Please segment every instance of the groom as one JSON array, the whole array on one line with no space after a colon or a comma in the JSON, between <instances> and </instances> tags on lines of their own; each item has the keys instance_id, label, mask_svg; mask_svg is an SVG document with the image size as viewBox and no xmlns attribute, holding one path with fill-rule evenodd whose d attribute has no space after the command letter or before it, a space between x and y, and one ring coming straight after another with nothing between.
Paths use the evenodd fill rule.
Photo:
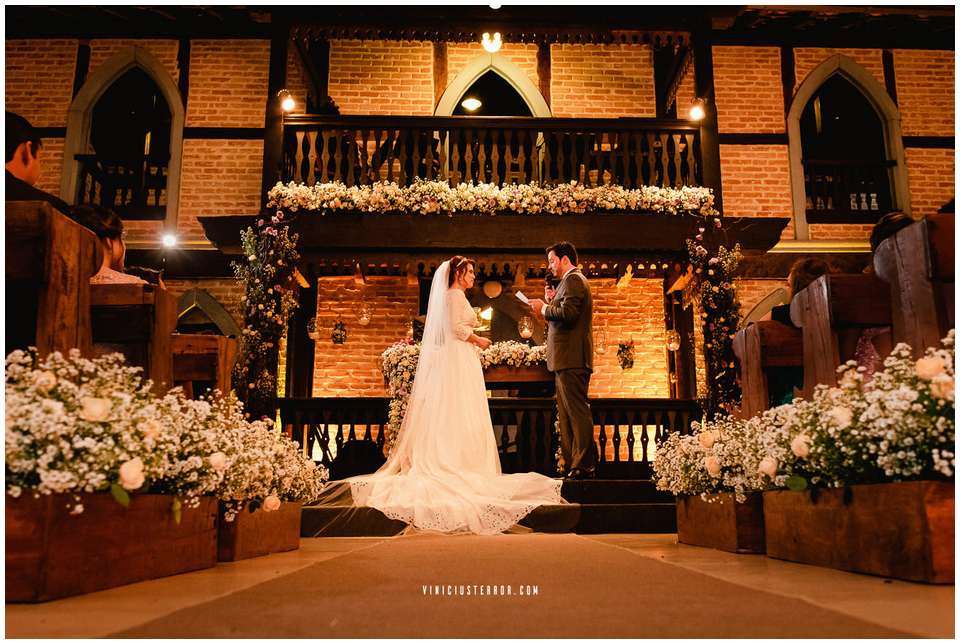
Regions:
<instances>
[{"instance_id":1,"label":"groom","mask_svg":"<svg viewBox=\"0 0 960 644\"><path fill-rule=\"evenodd\" d=\"M577 253L573 244L563 241L546 248L550 272L560 282L554 291L548 286L545 291L546 300L533 299L529 302L532 312L549 322L547 345L547 368L555 373L556 390L562 455L568 470L566 477L571 480L596 477L597 451L593 435L593 419L587 396L593 364L592 315L592 295L586 278L577 268Z\"/></svg>"}]
</instances>

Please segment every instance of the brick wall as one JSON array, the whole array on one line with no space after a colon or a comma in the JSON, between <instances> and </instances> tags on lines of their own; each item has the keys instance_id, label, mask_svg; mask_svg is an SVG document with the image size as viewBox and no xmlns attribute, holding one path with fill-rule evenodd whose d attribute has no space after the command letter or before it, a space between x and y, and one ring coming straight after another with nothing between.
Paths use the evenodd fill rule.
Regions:
<instances>
[{"instance_id":1,"label":"brick wall","mask_svg":"<svg viewBox=\"0 0 960 644\"><path fill-rule=\"evenodd\" d=\"M202 229L196 217L202 215L254 214L259 210L263 151L263 142L258 140L218 140L188 139L183 142L183 171L181 177L180 206L178 222L178 234L182 240L204 240Z\"/></svg>"},{"instance_id":2,"label":"brick wall","mask_svg":"<svg viewBox=\"0 0 960 644\"><path fill-rule=\"evenodd\" d=\"M917 217L930 215L955 196L955 149L925 149L907 148L906 153L909 184L911 196L912 216Z\"/></svg>"},{"instance_id":3,"label":"brick wall","mask_svg":"<svg viewBox=\"0 0 960 644\"><path fill-rule=\"evenodd\" d=\"M955 51L894 50L894 62L902 131L903 135L953 136L955 124Z\"/></svg>"},{"instance_id":4,"label":"brick wall","mask_svg":"<svg viewBox=\"0 0 960 644\"><path fill-rule=\"evenodd\" d=\"M288 49L285 89L289 90L296 102L295 113L307 112L307 107L306 102L309 85L307 80L307 76L303 68L301 60L296 48L291 42ZM325 97L314 97L319 100Z\"/></svg>"},{"instance_id":5,"label":"brick wall","mask_svg":"<svg viewBox=\"0 0 960 644\"><path fill-rule=\"evenodd\" d=\"M511 43L504 43L497 55L504 57L523 71L534 85L538 85L537 62L537 56L538 48L536 44ZM478 43L447 43L447 84L448 86L466 66L480 56L489 56ZM439 96L435 98L439 100Z\"/></svg>"},{"instance_id":6,"label":"brick wall","mask_svg":"<svg viewBox=\"0 0 960 644\"><path fill-rule=\"evenodd\" d=\"M654 117L656 113L652 47L645 45L579 45L553 44L551 48L551 106L554 117L611 118L623 116L640 117Z\"/></svg>"},{"instance_id":7,"label":"brick wall","mask_svg":"<svg viewBox=\"0 0 960 644\"><path fill-rule=\"evenodd\" d=\"M417 115L433 115L435 102L433 83L433 48L431 42L336 40L330 41L330 61L329 92L344 114Z\"/></svg>"},{"instance_id":8,"label":"brick wall","mask_svg":"<svg viewBox=\"0 0 960 644\"><path fill-rule=\"evenodd\" d=\"M713 46L712 50L716 103L720 133L785 133L785 121L782 92L780 54L778 47Z\"/></svg>"},{"instance_id":9,"label":"brick wall","mask_svg":"<svg viewBox=\"0 0 960 644\"><path fill-rule=\"evenodd\" d=\"M186 121L186 126L233 127L264 127L270 56L270 45L268 41L254 40L195 40L191 42L190 63L190 79Z\"/></svg>"},{"instance_id":10,"label":"brick wall","mask_svg":"<svg viewBox=\"0 0 960 644\"><path fill-rule=\"evenodd\" d=\"M352 396L387 396L379 363L379 356L388 346L406 337L410 322L419 312L419 286L408 286L405 278L370 278L363 295L375 307L371 323L365 327L359 324L354 311L361 298L361 289L349 278L325 279L318 281L318 315L323 325L320 338L316 341L313 395L317 397ZM330 338L332 327L339 313L346 327L347 339L344 344L334 344Z\"/></svg>"},{"instance_id":11,"label":"brick wall","mask_svg":"<svg viewBox=\"0 0 960 644\"><path fill-rule=\"evenodd\" d=\"M76 40L32 40L7 40L5 44L5 109L22 115L36 127L62 127L66 125L66 119L71 101L78 43Z\"/></svg>"},{"instance_id":12,"label":"brick wall","mask_svg":"<svg viewBox=\"0 0 960 644\"><path fill-rule=\"evenodd\" d=\"M720 145L720 151L724 212L725 216L767 216L792 218L792 204L788 148L781 145ZM794 235L792 220L782 234L782 239L792 239Z\"/></svg>"},{"instance_id":13,"label":"brick wall","mask_svg":"<svg viewBox=\"0 0 960 644\"><path fill-rule=\"evenodd\" d=\"M175 85L179 80L178 56L179 44L177 40L144 39L95 39L90 41L90 51L89 74L95 73L99 66L123 50L134 46L146 50L160 61L169 74Z\"/></svg>"},{"instance_id":14,"label":"brick wall","mask_svg":"<svg viewBox=\"0 0 960 644\"><path fill-rule=\"evenodd\" d=\"M55 195L59 195L63 160L64 138L42 138L41 158L42 162L41 174L36 187Z\"/></svg>"},{"instance_id":15,"label":"brick wall","mask_svg":"<svg viewBox=\"0 0 960 644\"><path fill-rule=\"evenodd\" d=\"M828 58L835 54L841 54L850 58L868 71L881 86L884 84L884 78L882 58L882 50L878 49L815 48L794 48L795 74L796 80L794 90L804 81L810 72Z\"/></svg>"}]
</instances>

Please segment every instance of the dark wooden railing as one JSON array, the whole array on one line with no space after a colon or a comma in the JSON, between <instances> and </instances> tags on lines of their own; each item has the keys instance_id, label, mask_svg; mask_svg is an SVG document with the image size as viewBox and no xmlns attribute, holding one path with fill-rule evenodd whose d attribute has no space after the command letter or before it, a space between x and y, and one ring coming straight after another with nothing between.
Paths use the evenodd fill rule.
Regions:
<instances>
[{"instance_id":1,"label":"dark wooden railing","mask_svg":"<svg viewBox=\"0 0 960 644\"><path fill-rule=\"evenodd\" d=\"M585 119L510 117L376 117L372 116L328 117L300 115L284 119L284 181L312 184L339 181L351 186L386 180L409 186L416 178L447 181L452 185L464 182L557 184L574 180L589 186L611 183L633 188L643 185L662 186L702 185L699 126L687 121L660 119Z\"/></svg>"},{"instance_id":2,"label":"dark wooden railing","mask_svg":"<svg viewBox=\"0 0 960 644\"><path fill-rule=\"evenodd\" d=\"M892 161L871 162L852 160L803 160L807 206L807 221L811 223L859 222L871 223L892 209L888 169L896 164Z\"/></svg>"},{"instance_id":3,"label":"dark wooden railing","mask_svg":"<svg viewBox=\"0 0 960 644\"><path fill-rule=\"evenodd\" d=\"M671 432L690 433L690 423L700 418L700 409L695 401L660 399L590 399L595 426L595 437L601 454L600 475L609 478L649 478L657 445ZM281 425L286 432L313 454L315 444L319 445L317 461L329 466L348 440L373 441L381 450L384 445L389 398L316 398L311 399L281 399L280 404ZM489 401L492 421L504 472L536 471L546 475L556 475L556 440L554 434L556 404L553 398L508 399L494 398Z\"/></svg>"},{"instance_id":4,"label":"dark wooden railing","mask_svg":"<svg viewBox=\"0 0 960 644\"><path fill-rule=\"evenodd\" d=\"M166 194L168 159L152 159L144 156L125 159L115 159L94 155L75 155L81 167L77 202L101 205L116 210L124 219L165 219L167 194Z\"/></svg>"}]
</instances>

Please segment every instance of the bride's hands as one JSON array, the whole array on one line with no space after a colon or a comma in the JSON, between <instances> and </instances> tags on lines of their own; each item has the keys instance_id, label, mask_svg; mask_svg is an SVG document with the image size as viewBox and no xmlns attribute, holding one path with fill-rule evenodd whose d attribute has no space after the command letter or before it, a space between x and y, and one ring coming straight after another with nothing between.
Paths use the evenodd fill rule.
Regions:
<instances>
[{"instance_id":1,"label":"bride's hands","mask_svg":"<svg viewBox=\"0 0 960 644\"><path fill-rule=\"evenodd\" d=\"M491 340L483 337L477 336L475 341L475 345L481 349L485 349L489 348L492 344Z\"/></svg>"}]
</instances>

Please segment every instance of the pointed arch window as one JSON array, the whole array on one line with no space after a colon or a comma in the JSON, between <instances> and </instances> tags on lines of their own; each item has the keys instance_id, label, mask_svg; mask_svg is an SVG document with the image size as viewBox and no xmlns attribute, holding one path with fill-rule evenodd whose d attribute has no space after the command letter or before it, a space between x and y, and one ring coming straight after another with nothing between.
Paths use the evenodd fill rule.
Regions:
<instances>
[{"instance_id":1,"label":"pointed arch window","mask_svg":"<svg viewBox=\"0 0 960 644\"><path fill-rule=\"evenodd\" d=\"M93 203L112 208L125 219L163 220L166 216L167 190L172 116L170 108L159 87L143 69L134 65L106 89L93 107L90 134L92 152L75 156L81 165L77 203Z\"/></svg>"},{"instance_id":2,"label":"pointed arch window","mask_svg":"<svg viewBox=\"0 0 960 644\"><path fill-rule=\"evenodd\" d=\"M883 123L872 106L858 89L840 75L832 75L819 89L805 107L800 120L806 200L806 218L809 223L871 223L893 208L890 186L890 170L895 164L886 158Z\"/></svg>"},{"instance_id":3,"label":"pointed arch window","mask_svg":"<svg viewBox=\"0 0 960 644\"><path fill-rule=\"evenodd\" d=\"M533 116L532 111L518 91L499 74L491 69L477 79L462 95L452 115L457 116L494 116L529 117ZM466 98L473 98L481 103L475 110L470 110L464 107L463 103Z\"/></svg>"}]
</instances>

